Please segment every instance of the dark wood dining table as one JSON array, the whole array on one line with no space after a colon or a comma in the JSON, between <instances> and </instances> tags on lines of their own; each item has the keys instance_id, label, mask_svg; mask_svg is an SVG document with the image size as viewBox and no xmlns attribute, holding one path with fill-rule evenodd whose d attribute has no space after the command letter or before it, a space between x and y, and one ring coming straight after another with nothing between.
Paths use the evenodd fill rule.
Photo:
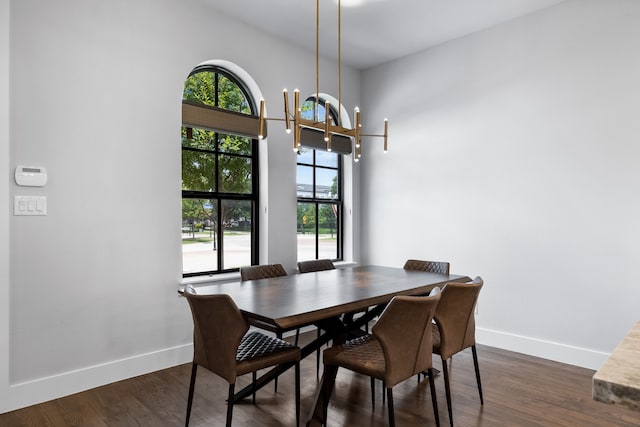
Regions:
<instances>
[{"instance_id":1,"label":"dark wood dining table","mask_svg":"<svg viewBox=\"0 0 640 427\"><path fill-rule=\"evenodd\" d=\"M341 343L381 313L388 302L396 295L426 295L436 286L441 287L449 282L466 282L471 280L468 276L449 275L382 266L366 265L264 279L231 283L197 286L197 294L229 294L251 325L278 332L282 332L313 324L323 332L300 350L303 358L311 354L328 342ZM236 393L235 400L243 399L275 378L293 365L279 365L263 375L254 383ZM322 423L322 383L326 380L323 376L316 393L315 406L309 416L307 425ZM365 312L354 318L342 314Z\"/></svg>"}]
</instances>

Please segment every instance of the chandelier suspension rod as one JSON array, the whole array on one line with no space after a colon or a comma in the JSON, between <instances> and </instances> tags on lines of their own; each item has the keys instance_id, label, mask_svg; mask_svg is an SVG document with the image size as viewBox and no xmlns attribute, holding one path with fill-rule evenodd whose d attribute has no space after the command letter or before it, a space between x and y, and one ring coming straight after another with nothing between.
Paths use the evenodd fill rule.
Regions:
<instances>
[{"instance_id":1,"label":"chandelier suspension rod","mask_svg":"<svg viewBox=\"0 0 640 427\"><path fill-rule=\"evenodd\" d=\"M316 0L316 88L314 108L314 113L315 121L319 123L319 101L320 103L319 96L319 0Z\"/></svg>"},{"instance_id":2,"label":"chandelier suspension rod","mask_svg":"<svg viewBox=\"0 0 640 427\"><path fill-rule=\"evenodd\" d=\"M338 0L338 110L339 108L338 115L338 126L342 126L341 119L341 115L340 110L342 105L341 100L341 0ZM328 112L325 113L328 114Z\"/></svg>"},{"instance_id":3,"label":"chandelier suspension rod","mask_svg":"<svg viewBox=\"0 0 640 427\"><path fill-rule=\"evenodd\" d=\"M308 129L315 132L323 132L326 145L326 151L332 152L332 136L336 135L351 138L354 145L354 161L357 162L361 156L361 137L382 137L384 141L384 152L387 153L388 127L388 121L385 117L383 134L366 134L362 133L359 107L354 108L354 128L346 128L342 127L342 103L341 96L342 92L341 75L342 68L341 63L341 0L337 0L338 12L337 34L338 38L338 53L337 57L338 73L338 97L337 101L338 115L336 122L332 123L330 112L331 105L329 100L325 100L324 106L325 112L324 120L320 121L319 110L320 95L319 88L319 57L320 33L319 29L320 19L320 0L316 0L316 51L315 55L316 65L316 86L314 108L314 117L310 120L302 115L298 89L294 89L294 110L292 115L290 114L288 92L285 88L283 92L285 117L283 119L275 118L267 118L265 114L265 100L261 99L260 104L258 138L263 139L266 135L266 120L285 121L285 129L289 134L293 129L293 150L298 153L301 145L302 128ZM350 154L352 151L339 147L339 152ZM338 138L337 141L341 144L345 143Z\"/></svg>"}]
</instances>

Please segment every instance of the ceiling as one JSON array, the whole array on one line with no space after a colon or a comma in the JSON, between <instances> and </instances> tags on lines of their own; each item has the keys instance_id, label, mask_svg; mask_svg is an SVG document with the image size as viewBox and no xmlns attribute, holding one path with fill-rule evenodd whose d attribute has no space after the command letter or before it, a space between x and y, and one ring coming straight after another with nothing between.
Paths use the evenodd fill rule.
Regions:
<instances>
[{"instance_id":1,"label":"ceiling","mask_svg":"<svg viewBox=\"0 0 640 427\"><path fill-rule=\"evenodd\" d=\"M496 25L504 22L560 3L565 0L341 0L342 8L341 29L342 63L360 69L365 69ZM218 11L285 40L315 51L315 0L201 0ZM320 0L320 51L323 56L337 58L337 0Z\"/></svg>"}]
</instances>

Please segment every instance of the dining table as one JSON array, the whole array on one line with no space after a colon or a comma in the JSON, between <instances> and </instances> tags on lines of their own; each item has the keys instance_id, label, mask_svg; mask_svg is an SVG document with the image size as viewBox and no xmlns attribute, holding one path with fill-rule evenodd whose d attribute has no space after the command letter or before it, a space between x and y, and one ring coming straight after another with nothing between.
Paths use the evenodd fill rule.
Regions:
<instances>
[{"instance_id":1,"label":"dining table","mask_svg":"<svg viewBox=\"0 0 640 427\"><path fill-rule=\"evenodd\" d=\"M339 344L353 336L364 333L362 328L382 313L387 303L396 295L426 295L435 287L441 287L450 282L467 282L472 279L464 275L444 274L373 265L359 265L351 267L240 282L200 285L194 288L198 294L229 294L251 326L281 333L311 325L317 327L322 333L301 348L301 357L305 358L327 343ZM254 382L235 394L234 402L251 395L291 367L293 363L276 366L262 375ZM336 378L325 378L324 373L315 392L314 405L307 419L307 426L322 424L323 394L323 384L332 383ZM356 316L348 315L354 313L362 313Z\"/></svg>"}]
</instances>

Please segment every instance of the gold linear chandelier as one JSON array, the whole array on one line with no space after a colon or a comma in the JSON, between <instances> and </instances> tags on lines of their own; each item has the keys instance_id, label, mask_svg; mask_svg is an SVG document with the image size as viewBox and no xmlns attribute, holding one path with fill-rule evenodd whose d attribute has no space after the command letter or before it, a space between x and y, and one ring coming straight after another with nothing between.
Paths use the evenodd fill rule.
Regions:
<instances>
[{"instance_id":1,"label":"gold linear chandelier","mask_svg":"<svg viewBox=\"0 0 640 427\"><path fill-rule=\"evenodd\" d=\"M284 89L284 119L278 118L267 118L264 111L265 107L264 99L260 100L259 133L259 140L264 138L267 120L284 121L287 133L293 132L293 150L299 153L300 146L304 144L303 135L310 137L314 134L323 134L325 147L330 153L333 149L333 138L338 142L343 142L348 139L348 151L341 151L345 154L351 154L351 144L354 144L354 161L358 162L361 156L361 137L384 137L384 152L387 153L388 119L384 119L384 134L364 134L361 129L360 112L358 108L354 108L354 128L349 128L342 126L340 110L337 115L337 124L333 124L329 113L330 109L330 101L325 101L325 114L324 121L320 121L319 106L320 101L319 82L319 4L320 0L316 0L316 86L314 106L314 116L312 120L301 116L300 91L296 88L293 95L294 103L293 115L290 114L288 90ZM338 110L342 107L341 98L341 0L338 1Z\"/></svg>"}]
</instances>

